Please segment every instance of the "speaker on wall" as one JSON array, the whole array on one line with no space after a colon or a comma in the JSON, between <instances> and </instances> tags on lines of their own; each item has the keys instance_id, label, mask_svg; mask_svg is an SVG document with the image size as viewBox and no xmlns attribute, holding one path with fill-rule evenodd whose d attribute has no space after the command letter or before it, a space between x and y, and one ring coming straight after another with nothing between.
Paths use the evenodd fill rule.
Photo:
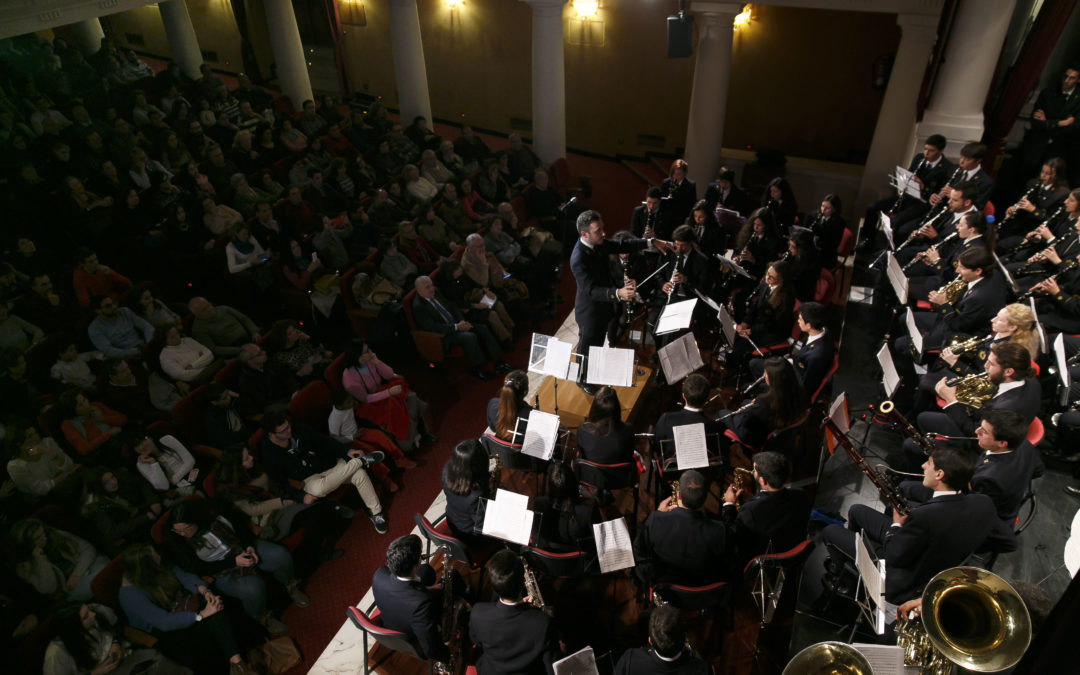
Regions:
<instances>
[{"instance_id":1,"label":"speaker on wall","mask_svg":"<svg viewBox=\"0 0 1080 675\"><path fill-rule=\"evenodd\" d=\"M681 11L676 14L667 17L667 55L668 59L687 58L692 55L692 36L694 21L694 17Z\"/></svg>"}]
</instances>

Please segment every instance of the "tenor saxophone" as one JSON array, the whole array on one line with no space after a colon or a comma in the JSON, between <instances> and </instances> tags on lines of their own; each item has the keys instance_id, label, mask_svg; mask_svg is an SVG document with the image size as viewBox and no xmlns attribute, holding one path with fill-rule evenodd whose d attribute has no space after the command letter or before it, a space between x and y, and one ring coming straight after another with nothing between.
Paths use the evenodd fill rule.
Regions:
<instances>
[{"instance_id":1,"label":"tenor saxophone","mask_svg":"<svg viewBox=\"0 0 1080 675\"><path fill-rule=\"evenodd\" d=\"M527 596L531 599L532 606L542 610L545 610L545 603L538 583L535 574L528 564L523 563L524 571L524 583Z\"/></svg>"},{"instance_id":2,"label":"tenor saxophone","mask_svg":"<svg viewBox=\"0 0 1080 675\"><path fill-rule=\"evenodd\" d=\"M452 560L449 547L444 545L438 549L442 554L442 572L441 579L443 586L442 637L447 644L449 654L446 662L438 661L434 663L434 670L440 675L457 675L462 659L460 625L462 614L459 610L460 605L453 593L452 570Z\"/></svg>"}]
</instances>

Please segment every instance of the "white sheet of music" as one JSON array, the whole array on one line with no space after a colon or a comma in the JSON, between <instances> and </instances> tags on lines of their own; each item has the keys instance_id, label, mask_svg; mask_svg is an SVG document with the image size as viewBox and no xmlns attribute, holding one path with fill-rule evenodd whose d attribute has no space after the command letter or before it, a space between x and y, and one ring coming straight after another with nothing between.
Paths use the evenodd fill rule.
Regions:
<instances>
[{"instance_id":1,"label":"white sheet of music","mask_svg":"<svg viewBox=\"0 0 1080 675\"><path fill-rule=\"evenodd\" d=\"M895 244L893 232L891 225L891 218L883 212L880 214L879 225L879 229L881 229L886 236L888 248L891 250L895 250Z\"/></svg>"},{"instance_id":2,"label":"white sheet of music","mask_svg":"<svg viewBox=\"0 0 1080 675\"><path fill-rule=\"evenodd\" d=\"M905 675L904 654L904 648L893 646L859 643L853 643L852 646L862 654L870 664L874 675ZM920 673L920 668L912 668L912 673Z\"/></svg>"},{"instance_id":3,"label":"white sheet of music","mask_svg":"<svg viewBox=\"0 0 1080 675\"><path fill-rule=\"evenodd\" d=\"M703 422L673 427L673 437L678 469L683 470L704 467L708 467L708 456L705 429Z\"/></svg>"},{"instance_id":4,"label":"white sheet of music","mask_svg":"<svg viewBox=\"0 0 1080 675\"><path fill-rule=\"evenodd\" d=\"M886 272L892 288L898 299L901 305L907 304L908 298L908 280L892 252L890 250L887 254L887 261Z\"/></svg>"},{"instance_id":5,"label":"white sheet of music","mask_svg":"<svg viewBox=\"0 0 1080 675\"><path fill-rule=\"evenodd\" d=\"M607 573L635 566L630 535L624 519L620 518L593 525L595 545L597 550L598 560L602 573Z\"/></svg>"},{"instance_id":6,"label":"white sheet of music","mask_svg":"<svg viewBox=\"0 0 1080 675\"><path fill-rule=\"evenodd\" d=\"M688 328L692 320L693 312L698 302L698 298L692 298L684 301L669 303L663 310L657 323L656 334L660 335Z\"/></svg>"},{"instance_id":7,"label":"white sheet of music","mask_svg":"<svg viewBox=\"0 0 1080 675\"><path fill-rule=\"evenodd\" d=\"M1054 354L1059 376L1066 391L1069 389L1071 379L1068 367L1067 359L1065 354L1063 338L1064 334L1059 333L1053 343Z\"/></svg>"},{"instance_id":8,"label":"white sheet of music","mask_svg":"<svg viewBox=\"0 0 1080 675\"><path fill-rule=\"evenodd\" d=\"M728 344L733 345L736 338L736 324L725 307L721 306L717 316Z\"/></svg>"},{"instance_id":9,"label":"white sheet of music","mask_svg":"<svg viewBox=\"0 0 1080 675\"><path fill-rule=\"evenodd\" d=\"M634 351L629 349L609 348L590 346L588 356L587 382L591 384L628 387L633 385Z\"/></svg>"},{"instance_id":10,"label":"white sheet of music","mask_svg":"<svg viewBox=\"0 0 1080 675\"><path fill-rule=\"evenodd\" d=\"M668 384L674 384L682 380L688 375L704 365L696 342L692 333L688 332L659 350L659 360Z\"/></svg>"},{"instance_id":11,"label":"white sheet of music","mask_svg":"<svg viewBox=\"0 0 1080 675\"><path fill-rule=\"evenodd\" d=\"M830 406L828 414L831 420L837 427L842 432L846 434L849 430L849 421L846 408L846 392L841 392L834 400Z\"/></svg>"},{"instance_id":12,"label":"white sheet of music","mask_svg":"<svg viewBox=\"0 0 1080 675\"><path fill-rule=\"evenodd\" d=\"M558 435L560 419L557 415L537 410L532 410L529 415L522 445L521 453L547 461L551 459Z\"/></svg>"},{"instance_id":13,"label":"white sheet of music","mask_svg":"<svg viewBox=\"0 0 1080 675\"><path fill-rule=\"evenodd\" d=\"M533 332L528 370L542 375L551 375L559 379L567 379L573 345L553 337Z\"/></svg>"},{"instance_id":14,"label":"white sheet of music","mask_svg":"<svg viewBox=\"0 0 1080 675\"><path fill-rule=\"evenodd\" d=\"M557 661L553 663L553 670L555 675L598 675L599 672L597 667L594 653L591 646L587 646L577 652Z\"/></svg>"},{"instance_id":15,"label":"white sheet of music","mask_svg":"<svg viewBox=\"0 0 1080 675\"><path fill-rule=\"evenodd\" d=\"M885 579L884 561L881 561L881 566L872 558L862 537L862 533L856 533L856 566L865 589L867 599L871 603L874 610L875 624L875 630L879 635L884 633Z\"/></svg>"},{"instance_id":16,"label":"white sheet of music","mask_svg":"<svg viewBox=\"0 0 1080 675\"><path fill-rule=\"evenodd\" d=\"M519 494L505 490L498 489L494 500L488 500L482 530L483 534L527 546L530 540L534 516L534 512L528 509L528 496Z\"/></svg>"},{"instance_id":17,"label":"white sheet of music","mask_svg":"<svg viewBox=\"0 0 1080 675\"><path fill-rule=\"evenodd\" d=\"M891 397L895 392L900 383L900 379L894 364L889 350L889 346L886 344L881 347L877 353L877 359L883 371L883 383L885 390L887 396Z\"/></svg>"},{"instance_id":18,"label":"white sheet of music","mask_svg":"<svg viewBox=\"0 0 1080 675\"><path fill-rule=\"evenodd\" d=\"M910 339L916 354L921 355L923 351L923 337L915 322L914 316L911 307L906 307L906 323Z\"/></svg>"},{"instance_id":19,"label":"white sheet of music","mask_svg":"<svg viewBox=\"0 0 1080 675\"><path fill-rule=\"evenodd\" d=\"M897 165L896 170L896 187L905 189L906 194L919 200L925 202L926 200L922 198L921 189L914 179L914 173L903 167Z\"/></svg>"}]
</instances>

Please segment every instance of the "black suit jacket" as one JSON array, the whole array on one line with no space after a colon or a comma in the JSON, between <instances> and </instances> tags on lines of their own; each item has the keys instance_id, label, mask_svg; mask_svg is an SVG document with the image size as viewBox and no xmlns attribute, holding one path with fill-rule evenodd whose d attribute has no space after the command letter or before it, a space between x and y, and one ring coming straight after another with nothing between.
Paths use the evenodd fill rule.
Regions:
<instances>
[{"instance_id":1,"label":"black suit jacket","mask_svg":"<svg viewBox=\"0 0 1080 675\"><path fill-rule=\"evenodd\" d=\"M722 514L723 519L729 526L729 532L733 535L734 545L741 563L765 552L771 542L774 554L788 551L806 539L810 510L810 504L806 493L799 489L786 488L775 492L759 491L738 509L733 505L725 503Z\"/></svg>"},{"instance_id":2,"label":"black suit jacket","mask_svg":"<svg viewBox=\"0 0 1080 675\"><path fill-rule=\"evenodd\" d=\"M712 672L708 663L686 650L676 659L672 661L666 661L658 657L653 649L641 647L627 650L622 655L616 665L615 675L707 675Z\"/></svg>"},{"instance_id":3,"label":"black suit jacket","mask_svg":"<svg viewBox=\"0 0 1080 675\"><path fill-rule=\"evenodd\" d=\"M418 329L437 333L445 337L454 333L456 324L464 318L459 308L436 288L434 297L453 317L455 324L448 323L438 310L433 306L431 302L423 298L418 293L413 299L412 304L413 316Z\"/></svg>"},{"instance_id":4,"label":"black suit jacket","mask_svg":"<svg viewBox=\"0 0 1080 675\"><path fill-rule=\"evenodd\" d=\"M682 272L686 279L684 283L679 285L673 292L671 301L676 302L689 299L696 296L692 289L698 289L704 292L707 287L709 272L709 259L701 252L693 248L690 253L684 256ZM672 276L677 259L677 255L672 252L663 256L659 264L668 263L668 266L658 273L652 296L653 303L664 304L667 300L667 296L663 291L663 286Z\"/></svg>"},{"instance_id":5,"label":"black suit jacket","mask_svg":"<svg viewBox=\"0 0 1080 675\"><path fill-rule=\"evenodd\" d=\"M956 494L940 496L922 504L912 506L907 520L902 527L889 527L880 551L886 562L886 600L898 604L919 596L925 586L937 573L960 564L985 541L997 520L992 501L984 494Z\"/></svg>"},{"instance_id":6,"label":"black suit jacket","mask_svg":"<svg viewBox=\"0 0 1080 675\"><path fill-rule=\"evenodd\" d=\"M579 329L579 335L602 335L613 314L614 303L617 299L616 290L623 286L621 277L617 280L613 278L608 264L610 255L625 252L631 252L645 248L648 243L642 239L633 239L621 241L606 239L600 244L591 248L585 245L579 238L572 252L570 260L571 269L577 284L574 310Z\"/></svg>"},{"instance_id":7,"label":"black suit jacket","mask_svg":"<svg viewBox=\"0 0 1080 675\"><path fill-rule=\"evenodd\" d=\"M751 327L751 338L758 347L765 348L791 338L792 326L795 320L793 312L794 308L795 298L792 293L788 292L782 301L775 307L769 302L769 289L765 283L761 283L755 290L743 321Z\"/></svg>"},{"instance_id":8,"label":"black suit jacket","mask_svg":"<svg viewBox=\"0 0 1080 675\"><path fill-rule=\"evenodd\" d=\"M832 268L835 264L841 239L846 228L846 222L839 214L835 214L827 220L823 220L819 213L808 219L808 228L813 232L820 255L821 265Z\"/></svg>"},{"instance_id":9,"label":"black suit jacket","mask_svg":"<svg viewBox=\"0 0 1080 675\"><path fill-rule=\"evenodd\" d=\"M923 153L918 153L914 158L908 168L912 171L922 180L923 184L921 192L924 199L928 199L933 194L939 191L954 172L955 166L943 156L935 167L924 167L916 172L916 169L924 158Z\"/></svg>"},{"instance_id":10,"label":"black suit jacket","mask_svg":"<svg viewBox=\"0 0 1080 675\"><path fill-rule=\"evenodd\" d=\"M957 403L946 406L943 410L953 422L967 435L973 435L976 427L981 423L981 413L988 410L1013 410L1023 415L1026 424L1030 424L1039 411L1041 400L1041 387L1037 378L1029 377L1024 380L1023 386L1010 389L987 400L974 417L969 415L965 406Z\"/></svg>"},{"instance_id":11,"label":"black suit jacket","mask_svg":"<svg viewBox=\"0 0 1080 675\"><path fill-rule=\"evenodd\" d=\"M536 675L552 672L554 636L553 625L547 614L528 604L506 605L498 600L473 605L468 629L471 638L481 653L476 662L478 675Z\"/></svg>"},{"instance_id":12,"label":"black suit jacket","mask_svg":"<svg viewBox=\"0 0 1080 675\"><path fill-rule=\"evenodd\" d=\"M644 237L644 232L649 220L647 206L643 204L634 208L631 219L630 226L630 230L634 236L639 238ZM663 239L669 239L674 227L668 214L661 208L652 218L654 231L656 236Z\"/></svg>"},{"instance_id":13,"label":"black suit jacket","mask_svg":"<svg viewBox=\"0 0 1080 675\"><path fill-rule=\"evenodd\" d=\"M748 215L751 209L750 201L743 190L736 185L732 184L726 197L722 199L722 194L718 183L714 182L708 184L703 198L708 202L710 216L718 206L737 212L744 216Z\"/></svg>"},{"instance_id":14,"label":"black suit jacket","mask_svg":"<svg viewBox=\"0 0 1080 675\"><path fill-rule=\"evenodd\" d=\"M793 355L793 364L797 377L808 395L812 396L824 379L832 366L835 354L835 345L832 339L830 330L826 327L820 337L808 344L801 342L795 344L797 348Z\"/></svg>"},{"instance_id":15,"label":"black suit jacket","mask_svg":"<svg viewBox=\"0 0 1080 675\"><path fill-rule=\"evenodd\" d=\"M447 649L441 637L440 628L442 609L442 596L428 591L419 581L403 581L392 575L385 565L375 571L372 582L372 590L376 604L379 609L382 625L390 629L399 631L418 643L426 656L431 659L442 660L447 657Z\"/></svg>"},{"instance_id":16,"label":"black suit jacket","mask_svg":"<svg viewBox=\"0 0 1080 675\"><path fill-rule=\"evenodd\" d=\"M611 433L605 436L601 436L594 433L590 424L586 423L578 427L577 434L577 444L580 456L588 461L600 464L617 464L632 461L635 444L635 435L633 427L620 421L616 423Z\"/></svg>"},{"instance_id":17,"label":"black suit jacket","mask_svg":"<svg viewBox=\"0 0 1080 675\"><path fill-rule=\"evenodd\" d=\"M654 512L647 517L633 544L634 557L637 563L636 572L641 579L650 585L659 582L669 582L694 586L703 585L723 580L729 569L729 558L724 524L702 511L694 511L679 507L667 512Z\"/></svg>"},{"instance_id":18,"label":"black suit jacket","mask_svg":"<svg viewBox=\"0 0 1080 675\"><path fill-rule=\"evenodd\" d=\"M976 191L976 197L973 204L981 211L985 206L994 188L995 183L993 178L984 170L980 166L975 174L968 182L974 184ZM957 180L959 185L964 183L962 172Z\"/></svg>"},{"instance_id":19,"label":"black suit jacket","mask_svg":"<svg viewBox=\"0 0 1080 675\"><path fill-rule=\"evenodd\" d=\"M672 178L666 178L661 184L661 190L664 196L661 203L661 209L668 214L668 223L684 223L697 200L696 182L686 177L676 187Z\"/></svg>"},{"instance_id":20,"label":"black suit jacket","mask_svg":"<svg viewBox=\"0 0 1080 675\"><path fill-rule=\"evenodd\" d=\"M714 435L721 432L721 427L716 421L702 412L681 409L662 414L654 426L654 449L658 448L663 457L673 457L675 453L673 438L673 431L675 427L699 423L704 423L709 451L710 455L716 455L718 450Z\"/></svg>"},{"instance_id":21,"label":"black suit jacket","mask_svg":"<svg viewBox=\"0 0 1080 675\"><path fill-rule=\"evenodd\" d=\"M979 334L996 314L1006 303L1005 284L1000 274L995 274L971 287L955 305L945 304L938 309L940 319L931 330L925 341L927 348L936 348L941 345L946 337L954 333L963 333L971 335Z\"/></svg>"}]
</instances>

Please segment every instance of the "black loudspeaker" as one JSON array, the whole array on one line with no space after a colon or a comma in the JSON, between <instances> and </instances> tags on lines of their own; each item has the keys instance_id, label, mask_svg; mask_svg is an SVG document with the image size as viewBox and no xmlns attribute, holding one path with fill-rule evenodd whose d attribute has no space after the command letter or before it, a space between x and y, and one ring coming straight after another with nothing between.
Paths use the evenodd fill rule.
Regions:
<instances>
[{"instance_id":1,"label":"black loudspeaker","mask_svg":"<svg viewBox=\"0 0 1080 675\"><path fill-rule=\"evenodd\" d=\"M667 55L668 59L687 58L692 55L692 36L694 21L694 16L681 13L667 17Z\"/></svg>"}]
</instances>

